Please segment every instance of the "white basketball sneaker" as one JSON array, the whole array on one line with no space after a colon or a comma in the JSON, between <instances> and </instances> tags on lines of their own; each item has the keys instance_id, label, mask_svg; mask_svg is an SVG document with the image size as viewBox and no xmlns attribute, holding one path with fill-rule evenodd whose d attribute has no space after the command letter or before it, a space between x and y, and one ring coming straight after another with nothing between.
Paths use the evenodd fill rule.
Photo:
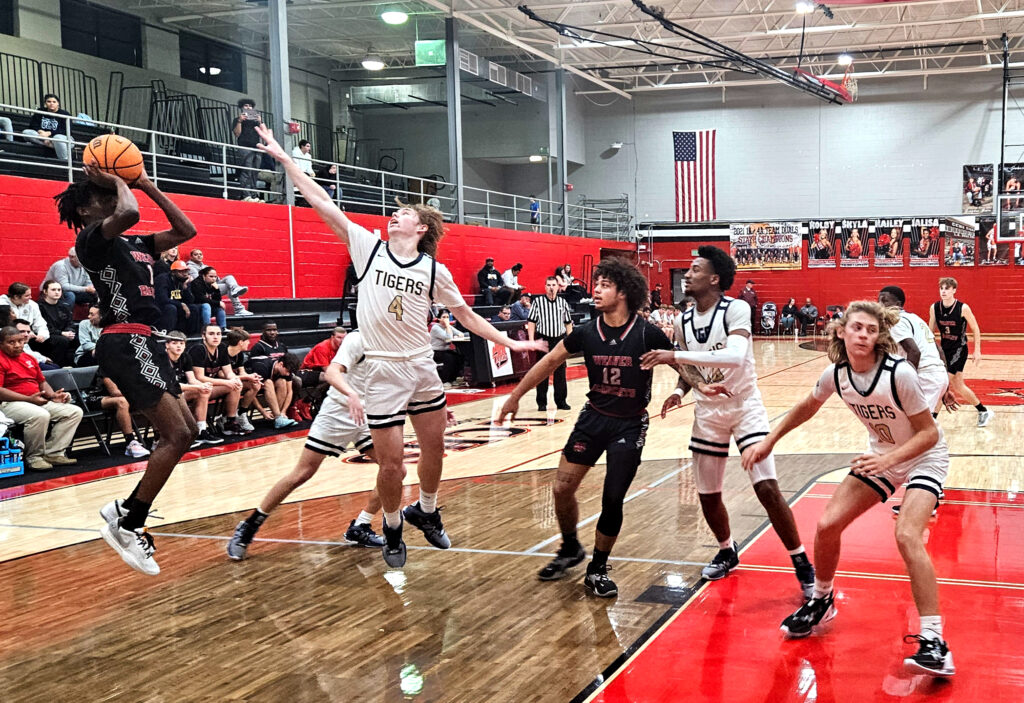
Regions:
<instances>
[{"instance_id":1,"label":"white basketball sneaker","mask_svg":"<svg viewBox=\"0 0 1024 703\"><path fill-rule=\"evenodd\" d=\"M137 530L126 530L120 527L120 519L117 522L103 526L100 531L103 538L111 547L121 555L123 561L136 570L148 575L158 575L161 570L153 558L155 546L152 538L144 528Z\"/></svg>"}]
</instances>

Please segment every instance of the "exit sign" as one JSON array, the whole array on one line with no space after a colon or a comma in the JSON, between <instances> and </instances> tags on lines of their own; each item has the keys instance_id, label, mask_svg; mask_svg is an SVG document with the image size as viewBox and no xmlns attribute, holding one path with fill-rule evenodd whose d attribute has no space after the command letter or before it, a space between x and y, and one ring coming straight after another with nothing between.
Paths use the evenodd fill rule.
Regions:
<instances>
[{"instance_id":1,"label":"exit sign","mask_svg":"<svg viewBox=\"0 0 1024 703\"><path fill-rule=\"evenodd\" d=\"M427 66L444 65L446 61L445 39L437 39L435 40L419 40L415 41L415 62L416 66Z\"/></svg>"}]
</instances>

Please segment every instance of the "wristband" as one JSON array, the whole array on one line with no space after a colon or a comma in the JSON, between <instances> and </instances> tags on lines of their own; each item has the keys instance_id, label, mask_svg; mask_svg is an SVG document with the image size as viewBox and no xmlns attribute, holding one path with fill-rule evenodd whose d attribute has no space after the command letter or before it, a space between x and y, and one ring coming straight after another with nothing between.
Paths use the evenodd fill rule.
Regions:
<instances>
[{"instance_id":1,"label":"wristband","mask_svg":"<svg viewBox=\"0 0 1024 703\"><path fill-rule=\"evenodd\" d=\"M673 395L677 395L681 399L684 395L683 389L677 387L673 392Z\"/></svg>"},{"instance_id":2,"label":"wristband","mask_svg":"<svg viewBox=\"0 0 1024 703\"><path fill-rule=\"evenodd\" d=\"M686 352L682 351L673 352L673 359L676 361L681 361L685 360L686 356L685 357Z\"/></svg>"}]
</instances>

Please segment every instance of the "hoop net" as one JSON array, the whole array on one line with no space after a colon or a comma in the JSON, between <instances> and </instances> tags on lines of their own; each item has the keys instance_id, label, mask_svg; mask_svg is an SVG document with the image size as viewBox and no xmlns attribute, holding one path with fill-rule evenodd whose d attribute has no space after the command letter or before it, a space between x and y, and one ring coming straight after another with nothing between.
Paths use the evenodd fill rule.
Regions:
<instances>
[{"instance_id":1,"label":"hoop net","mask_svg":"<svg viewBox=\"0 0 1024 703\"><path fill-rule=\"evenodd\" d=\"M856 78L851 73L847 73L842 83L843 87L845 87L850 97L851 102L857 100L858 92L858 86Z\"/></svg>"}]
</instances>

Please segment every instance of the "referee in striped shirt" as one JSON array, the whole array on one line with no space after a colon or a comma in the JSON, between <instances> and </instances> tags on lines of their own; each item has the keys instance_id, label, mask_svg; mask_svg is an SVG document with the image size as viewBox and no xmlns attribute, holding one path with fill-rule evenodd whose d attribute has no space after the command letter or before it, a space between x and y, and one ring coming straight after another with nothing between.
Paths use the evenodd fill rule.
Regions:
<instances>
[{"instance_id":1,"label":"referee in striped shirt","mask_svg":"<svg viewBox=\"0 0 1024 703\"><path fill-rule=\"evenodd\" d=\"M527 328L530 339L540 338L548 341L548 350L552 349L572 331L573 327L570 308L567 302L557 295L558 287L558 278L551 276L546 279L545 288L545 296L534 297L528 320ZM571 409L567 401L566 364L564 363L554 370L554 396L556 407L561 410ZM538 410L545 411L547 406L548 377L536 386L536 398Z\"/></svg>"}]
</instances>

